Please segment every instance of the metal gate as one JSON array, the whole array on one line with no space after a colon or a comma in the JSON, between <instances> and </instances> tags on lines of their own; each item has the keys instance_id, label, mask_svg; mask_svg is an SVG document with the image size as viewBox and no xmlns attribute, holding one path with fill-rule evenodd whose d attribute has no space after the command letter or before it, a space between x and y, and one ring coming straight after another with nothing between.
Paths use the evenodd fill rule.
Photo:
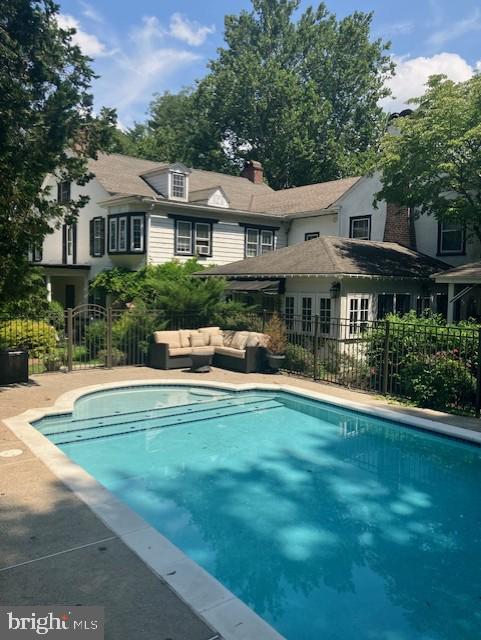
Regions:
<instances>
[{"instance_id":1,"label":"metal gate","mask_svg":"<svg viewBox=\"0 0 481 640\"><path fill-rule=\"evenodd\" d=\"M67 369L70 371L103 367L112 368L112 333L111 329L112 321L111 310L95 304L83 304L71 309L66 310L66 329Z\"/></svg>"}]
</instances>

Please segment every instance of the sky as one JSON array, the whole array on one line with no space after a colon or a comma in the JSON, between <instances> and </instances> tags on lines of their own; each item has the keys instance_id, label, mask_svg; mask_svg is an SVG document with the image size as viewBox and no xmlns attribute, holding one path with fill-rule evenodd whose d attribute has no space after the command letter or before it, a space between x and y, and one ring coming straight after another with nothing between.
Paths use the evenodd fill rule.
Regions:
<instances>
[{"instance_id":1,"label":"sky","mask_svg":"<svg viewBox=\"0 0 481 640\"><path fill-rule=\"evenodd\" d=\"M215 57L217 48L222 46L224 16L252 7L249 0L158 0L59 0L60 8L59 24L77 29L74 39L86 54L94 59L93 66L99 77L93 85L96 109L105 106L116 107L120 126L126 128L144 120L153 95L167 90L174 92L191 85L206 74L208 61ZM385 100L382 105L389 111L397 111L403 108L409 98L422 94L427 77L434 73L444 73L456 81L464 81L481 68L481 0L326 0L327 8L340 18L357 10L374 12L372 35L392 42L391 52L397 64L397 74L390 84L394 97ZM317 3L312 0L301 0L301 9Z\"/></svg>"}]
</instances>

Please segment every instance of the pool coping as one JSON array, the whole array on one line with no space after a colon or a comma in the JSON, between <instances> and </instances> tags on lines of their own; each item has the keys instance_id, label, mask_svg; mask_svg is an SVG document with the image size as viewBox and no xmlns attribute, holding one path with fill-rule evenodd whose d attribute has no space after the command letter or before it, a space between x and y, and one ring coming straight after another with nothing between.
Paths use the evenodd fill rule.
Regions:
<instances>
[{"instance_id":1,"label":"pool coping","mask_svg":"<svg viewBox=\"0 0 481 640\"><path fill-rule=\"evenodd\" d=\"M71 412L77 400L89 394L114 389L142 386L193 386L237 392L259 390L284 392L415 428L466 441L481 447L481 433L428 419L405 415L383 407L367 406L357 402L334 397L320 392L302 389L286 384L247 383L243 384L185 379L174 379L165 380L153 379L123 381L86 386L61 394L52 406L36 409L30 409L14 417L3 419L5 423L61 481L65 484L163 581L200 617L226 640L282 640L282 636L257 614L141 517L104 487L84 469L71 460L54 444L30 423L44 417Z\"/></svg>"}]
</instances>

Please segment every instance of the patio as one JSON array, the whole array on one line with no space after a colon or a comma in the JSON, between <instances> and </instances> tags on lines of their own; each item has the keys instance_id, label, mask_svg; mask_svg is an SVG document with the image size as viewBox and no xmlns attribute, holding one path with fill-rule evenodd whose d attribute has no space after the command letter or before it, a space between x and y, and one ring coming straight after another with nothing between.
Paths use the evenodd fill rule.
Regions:
<instances>
[{"instance_id":1,"label":"patio","mask_svg":"<svg viewBox=\"0 0 481 640\"><path fill-rule=\"evenodd\" d=\"M131 639L211 640L220 636L199 617L162 581L81 501L47 469L48 468L0 421L0 495L3 516L0 522L0 530L3 542L0 572L0 604L49 604L57 602L104 606L106 615L106 638ZM59 396L68 391L96 384L158 378L162 380L186 380L194 377L180 370L157 371L144 367L125 367L120 369L82 371L67 375L59 373L34 376L29 384L0 389L0 420L17 415L27 409L52 405ZM288 385L375 407L386 407L402 415L436 420L445 424L481 431L479 420L390 404L378 397L288 376L246 375L213 368L202 380L237 384L253 382ZM19 448L23 452L15 457L2 457L2 453Z\"/></svg>"}]
</instances>

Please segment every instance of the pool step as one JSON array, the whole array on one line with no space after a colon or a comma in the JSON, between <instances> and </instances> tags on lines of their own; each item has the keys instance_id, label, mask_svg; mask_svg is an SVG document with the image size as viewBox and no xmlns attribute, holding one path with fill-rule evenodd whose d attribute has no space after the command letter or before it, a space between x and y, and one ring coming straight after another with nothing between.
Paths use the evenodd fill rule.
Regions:
<instances>
[{"instance_id":1,"label":"pool step","mask_svg":"<svg viewBox=\"0 0 481 640\"><path fill-rule=\"evenodd\" d=\"M58 434L72 432L73 429L84 430L116 424L120 421L124 424L157 418L174 416L181 414L221 407L248 403L271 398L258 395L246 394L240 397L228 397L222 396L207 400L197 401L185 404L167 406L129 412L123 412L92 418L71 418L67 415L62 416L62 420L47 424L41 432L48 437Z\"/></svg>"},{"instance_id":2,"label":"pool step","mask_svg":"<svg viewBox=\"0 0 481 640\"><path fill-rule=\"evenodd\" d=\"M122 416L117 416L117 422L66 430L48 435L49 439L56 444L61 445L126 434L181 425L206 420L225 418L235 415L245 414L274 409L284 406L279 402L269 398L258 398L246 401L244 397L244 402L236 402L230 401L222 406L208 407L202 406L204 403L195 403L192 407L202 405L197 409L186 409L182 406L182 411L175 412L168 415L156 416L137 420L119 421Z\"/></svg>"}]
</instances>

